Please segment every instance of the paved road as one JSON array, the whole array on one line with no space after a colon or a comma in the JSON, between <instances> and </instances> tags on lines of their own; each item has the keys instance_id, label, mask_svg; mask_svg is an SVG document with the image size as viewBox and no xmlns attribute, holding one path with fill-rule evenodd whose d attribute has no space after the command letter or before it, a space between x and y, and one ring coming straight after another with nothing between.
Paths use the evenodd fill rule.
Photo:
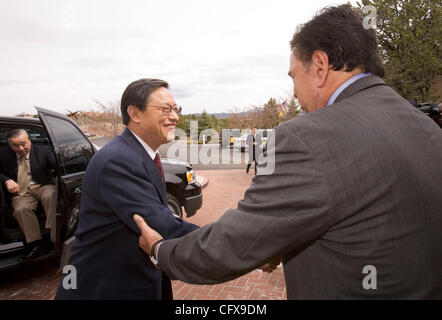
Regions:
<instances>
[{"instance_id":1,"label":"paved road","mask_svg":"<svg viewBox=\"0 0 442 320\"><path fill-rule=\"evenodd\" d=\"M248 153L232 148L220 148L220 144L192 145L188 145L186 141L176 141L160 146L159 151L162 157L177 159L191 163L194 169L199 170L220 170L245 169L248 158ZM92 139L92 141L99 146L103 146L111 139L109 138L104 137Z\"/></svg>"},{"instance_id":2,"label":"paved road","mask_svg":"<svg viewBox=\"0 0 442 320\"><path fill-rule=\"evenodd\" d=\"M263 299L286 299L285 284L281 265L271 275L257 270L235 280L222 284L209 286L203 285L191 285L178 281L173 281L174 299L198 300L235 299L245 300L252 299L256 300ZM243 170L204 170L196 173L210 180L207 187L203 189L203 205L196 215L187 220L201 226L215 221L229 208L235 208L238 201L242 199L245 191L250 184L254 173L245 174ZM52 299L55 293L61 278L61 274L57 274L57 260L53 259L6 272L0 274L0 300L6 300L33 299L37 300Z\"/></svg>"},{"instance_id":3,"label":"paved road","mask_svg":"<svg viewBox=\"0 0 442 320\"><path fill-rule=\"evenodd\" d=\"M198 170L228 170L245 168L246 164L248 161L248 153L232 148L220 148L220 144L202 145L189 145L185 142L174 142L163 145L158 149L162 157L177 159L191 163L194 168Z\"/></svg>"}]
</instances>

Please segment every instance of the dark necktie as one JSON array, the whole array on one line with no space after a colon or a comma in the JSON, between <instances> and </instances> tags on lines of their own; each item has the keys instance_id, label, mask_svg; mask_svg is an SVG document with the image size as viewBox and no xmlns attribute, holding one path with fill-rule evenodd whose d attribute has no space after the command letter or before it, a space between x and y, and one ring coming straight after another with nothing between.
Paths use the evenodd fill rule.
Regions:
<instances>
[{"instance_id":1,"label":"dark necktie","mask_svg":"<svg viewBox=\"0 0 442 320\"><path fill-rule=\"evenodd\" d=\"M159 153L156 153L156 155L154 159L154 161L160 173L161 180L163 181L163 170L160 158Z\"/></svg>"}]
</instances>

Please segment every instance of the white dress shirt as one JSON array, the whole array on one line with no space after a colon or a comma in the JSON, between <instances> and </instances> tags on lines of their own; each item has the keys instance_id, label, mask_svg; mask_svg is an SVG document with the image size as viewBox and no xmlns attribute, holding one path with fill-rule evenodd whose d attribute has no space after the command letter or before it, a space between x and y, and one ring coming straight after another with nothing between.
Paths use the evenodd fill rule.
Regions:
<instances>
[{"instance_id":1,"label":"white dress shirt","mask_svg":"<svg viewBox=\"0 0 442 320\"><path fill-rule=\"evenodd\" d=\"M156 155L158 152L158 150L155 150L155 151L143 140L138 136L131 130L129 128L129 130L137 139L141 144L146 151L148 153L152 160L154 160Z\"/></svg>"}]
</instances>

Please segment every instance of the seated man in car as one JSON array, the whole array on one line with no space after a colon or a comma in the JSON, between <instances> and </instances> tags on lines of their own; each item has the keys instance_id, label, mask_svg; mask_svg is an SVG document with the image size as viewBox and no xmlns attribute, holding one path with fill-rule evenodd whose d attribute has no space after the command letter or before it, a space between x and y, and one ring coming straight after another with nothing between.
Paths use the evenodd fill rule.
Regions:
<instances>
[{"instance_id":1,"label":"seated man in car","mask_svg":"<svg viewBox=\"0 0 442 320\"><path fill-rule=\"evenodd\" d=\"M54 195L55 187L52 183L52 179L49 171L55 167L55 160L54 155L49 149L48 145L41 145L31 144L28 133L23 129L11 129L6 136L9 147L2 150L0 157L0 179L5 185L7 190L11 196L11 201L14 212L13 214L26 238L26 253L23 259L28 260L35 258L44 254L45 252L38 219L35 212L40 200L46 214L46 219L45 228L50 229L55 202Z\"/></svg>"}]
</instances>

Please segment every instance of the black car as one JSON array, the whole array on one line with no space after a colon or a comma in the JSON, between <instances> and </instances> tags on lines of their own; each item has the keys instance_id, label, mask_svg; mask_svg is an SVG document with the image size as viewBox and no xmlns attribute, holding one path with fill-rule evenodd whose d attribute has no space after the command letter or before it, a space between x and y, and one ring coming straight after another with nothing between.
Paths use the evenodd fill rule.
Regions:
<instances>
[{"instance_id":1,"label":"black car","mask_svg":"<svg viewBox=\"0 0 442 320\"><path fill-rule=\"evenodd\" d=\"M190 164L186 162L173 159L161 158L162 165L164 170L169 209L182 218L183 216L182 206L184 209L188 218L194 215L198 209L202 207L202 202L201 185L196 180L196 176Z\"/></svg>"},{"instance_id":2,"label":"black car","mask_svg":"<svg viewBox=\"0 0 442 320\"><path fill-rule=\"evenodd\" d=\"M57 165L52 174L56 188L57 206L52 223L53 227L49 233L44 234L44 224L46 216L40 203L35 214L39 220L44 239L48 240L51 249L47 255L36 259L38 260L63 253L63 262L70 256L70 247L75 239L73 235L78 224L78 216L82 189L81 188L84 173L91 157L97 152L98 147L94 145L75 123L65 115L42 108L37 108L40 119L11 117L0 117L0 155L3 148L8 148L6 137L6 133L13 128L22 128L27 131L33 144L41 144L48 145L55 155ZM167 159L162 159L168 197L169 208L178 216L183 217L183 206L188 217L193 216L202 204L201 185L196 181L194 172L191 165L185 162ZM24 251L24 235L21 231L17 222L13 216L10 197L5 185L1 182L0 195L0 270L4 270L24 263L20 259Z\"/></svg>"}]
</instances>

